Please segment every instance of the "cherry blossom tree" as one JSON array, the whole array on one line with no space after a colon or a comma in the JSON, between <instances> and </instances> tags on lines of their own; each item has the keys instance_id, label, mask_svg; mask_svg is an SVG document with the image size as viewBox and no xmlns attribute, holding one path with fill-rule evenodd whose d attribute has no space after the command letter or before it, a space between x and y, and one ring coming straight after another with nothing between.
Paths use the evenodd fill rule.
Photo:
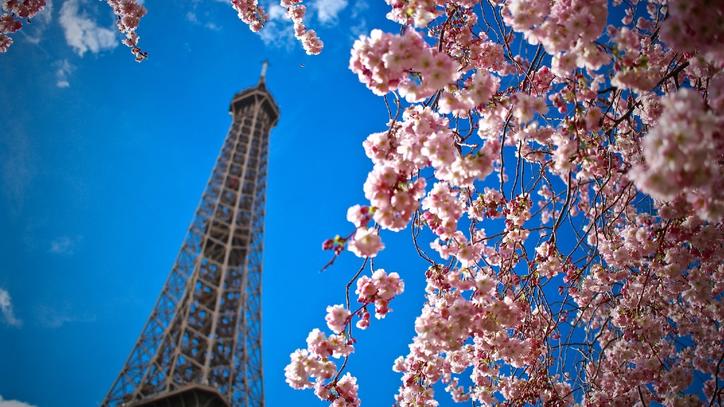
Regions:
<instances>
[{"instance_id":1,"label":"cherry blossom tree","mask_svg":"<svg viewBox=\"0 0 724 407\"><path fill-rule=\"evenodd\" d=\"M361 405L356 377L346 367L357 343L354 333L389 315L394 299L405 291L402 275L425 274L426 295L407 354L389 363L402 376L395 403L400 406L437 406L436 392L447 391L454 401L482 405L661 405L674 406L720 405L723 379L724 201L724 0L386 0L391 9L386 17L402 26L398 34L375 30L355 41L348 66L366 87L383 98L389 113L388 123L364 141L364 149L373 166L363 187L367 202L349 208L350 230L322 243L334 259L341 255L358 256L362 264L339 294L344 303L327 306L325 320L329 332L314 328L307 337L307 347L294 351L284 373L290 387L310 390L336 407ZM411 230L411 244L429 266L426 270L387 271L375 265L375 256L385 247L380 234ZM3 0L0 21L0 52L12 45L11 35L45 6L45 0ZM135 29L146 10L135 0L107 0L137 61L144 58ZM323 45L315 31L304 26L305 7L299 0L282 0L303 48L310 54L319 54ZM262 28L268 16L255 0L230 0L231 5L254 32Z\"/></svg>"},{"instance_id":2,"label":"cherry blossom tree","mask_svg":"<svg viewBox=\"0 0 724 407\"><path fill-rule=\"evenodd\" d=\"M373 166L363 187L368 202L349 208L350 231L322 243L335 258L347 250L364 260L347 285L345 303L328 307L325 319L331 334L314 329L307 338L307 348L295 350L285 371L288 384L295 389L310 389L333 406L360 406L356 379L346 367L356 345L355 330L370 328L372 311L379 320L391 312L390 303L405 290L400 274L377 268L373 259L384 247L380 232L410 229L415 250L430 266L425 270L403 270L404 274L425 273L426 296L408 351L391 364L402 375L395 406L438 406L435 393L444 390L456 401L476 405L649 405L653 402L669 406L721 405L724 350L722 294L724 287L724 180L721 167L724 160L724 2L677 0L632 1L578 0L386 0L391 9L386 17L402 25L399 34L376 30L354 42L349 67L373 93L383 97L390 115L387 125L362 143Z\"/></svg>"}]
</instances>

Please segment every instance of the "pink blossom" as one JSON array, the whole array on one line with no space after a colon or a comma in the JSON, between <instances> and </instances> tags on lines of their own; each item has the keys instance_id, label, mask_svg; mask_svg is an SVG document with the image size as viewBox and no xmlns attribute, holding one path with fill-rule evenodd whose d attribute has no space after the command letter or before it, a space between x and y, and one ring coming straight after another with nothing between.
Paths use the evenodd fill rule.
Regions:
<instances>
[{"instance_id":1,"label":"pink blossom","mask_svg":"<svg viewBox=\"0 0 724 407\"><path fill-rule=\"evenodd\" d=\"M285 373L286 381L292 388L299 389L313 388L310 378L314 378L318 380L324 380L332 377L336 371L335 366L332 362L326 361L316 357L306 350L302 349L298 349L290 355L291 360L289 365L285 366Z\"/></svg>"},{"instance_id":2,"label":"pink blossom","mask_svg":"<svg viewBox=\"0 0 724 407\"><path fill-rule=\"evenodd\" d=\"M367 85L375 94L383 95L392 90L398 89L403 97L410 101L417 101L432 94L438 89L455 80L458 76L457 63L447 55L432 49L425 43L416 31L408 30L402 35L393 35L384 33L379 30L373 30L369 37L361 36L354 44L350 61L350 69L358 75L361 81ZM417 71L423 79L419 85L407 75L407 71Z\"/></svg>"},{"instance_id":3,"label":"pink blossom","mask_svg":"<svg viewBox=\"0 0 724 407\"><path fill-rule=\"evenodd\" d=\"M375 257L379 251L383 249L384 245L379 236L377 231L373 228L359 228L355 233L354 237L348 241L348 249L359 257Z\"/></svg>"},{"instance_id":4,"label":"pink blossom","mask_svg":"<svg viewBox=\"0 0 724 407\"><path fill-rule=\"evenodd\" d=\"M389 303L394 297L400 294L404 291L404 283L395 272L387 274L384 269L378 269L373 273L372 277L364 276L360 277L357 281L357 288L355 292L358 296L358 301L364 303L374 303L375 307L375 315L377 319L384 318L389 311L390 313Z\"/></svg>"},{"instance_id":5,"label":"pink blossom","mask_svg":"<svg viewBox=\"0 0 724 407\"><path fill-rule=\"evenodd\" d=\"M425 183L423 179L419 178L412 183L404 173L402 173L388 165L375 166L370 173L364 186L365 195L375 209L373 216L375 221L385 229L394 230L400 230L406 226L418 206L418 199L423 195Z\"/></svg>"},{"instance_id":6,"label":"pink blossom","mask_svg":"<svg viewBox=\"0 0 724 407\"><path fill-rule=\"evenodd\" d=\"M356 378L348 372L340 378L335 387L338 395L330 406L336 407L358 407L361 403L358 396L358 387Z\"/></svg>"},{"instance_id":7,"label":"pink blossom","mask_svg":"<svg viewBox=\"0 0 724 407\"><path fill-rule=\"evenodd\" d=\"M351 315L350 311L346 309L343 305L334 305L327 307L327 314L325 319L329 328L334 332L339 334L339 333L343 332L346 325Z\"/></svg>"},{"instance_id":8,"label":"pink blossom","mask_svg":"<svg viewBox=\"0 0 724 407\"><path fill-rule=\"evenodd\" d=\"M543 99L538 97L534 97L523 93L516 95L515 102L515 107L513 111L514 116L522 123L528 123L533 118L535 114L545 115L548 110Z\"/></svg>"},{"instance_id":9,"label":"pink blossom","mask_svg":"<svg viewBox=\"0 0 724 407\"><path fill-rule=\"evenodd\" d=\"M355 205L348 209L347 214L347 220L352 223L358 228L366 226L372 218L373 209L367 206Z\"/></svg>"},{"instance_id":10,"label":"pink blossom","mask_svg":"<svg viewBox=\"0 0 724 407\"><path fill-rule=\"evenodd\" d=\"M444 183L437 183L423 201L422 207L435 217L436 220L435 224L430 225L434 233L444 238L447 238L453 235L457 227L458 220L465 210L464 202L459 197L457 193L451 190L448 184Z\"/></svg>"},{"instance_id":11,"label":"pink blossom","mask_svg":"<svg viewBox=\"0 0 724 407\"><path fill-rule=\"evenodd\" d=\"M22 23L9 15L0 16L0 33L13 33L17 31L22 27Z\"/></svg>"},{"instance_id":12,"label":"pink blossom","mask_svg":"<svg viewBox=\"0 0 724 407\"><path fill-rule=\"evenodd\" d=\"M6 52L12 44L13 42L12 38L6 35L2 34L0 34L0 53Z\"/></svg>"}]
</instances>

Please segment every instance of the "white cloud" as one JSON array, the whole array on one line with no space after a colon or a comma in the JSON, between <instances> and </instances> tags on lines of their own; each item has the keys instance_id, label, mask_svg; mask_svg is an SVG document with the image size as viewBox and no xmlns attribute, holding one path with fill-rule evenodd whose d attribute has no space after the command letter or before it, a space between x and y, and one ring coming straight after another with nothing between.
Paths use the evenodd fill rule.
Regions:
<instances>
[{"instance_id":1,"label":"white cloud","mask_svg":"<svg viewBox=\"0 0 724 407\"><path fill-rule=\"evenodd\" d=\"M270 20L258 34L264 43L264 44L279 47L283 47L289 49L296 43L293 34L293 28L289 23Z\"/></svg>"},{"instance_id":2,"label":"white cloud","mask_svg":"<svg viewBox=\"0 0 724 407\"><path fill-rule=\"evenodd\" d=\"M311 5L316 12L318 20L324 24L331 24L336 22L338 14L346 7L348 3L347 0L317 0Z\"/></svg>"},{"instance_id":3,"label":"white cloud","mask_svg":"<svg viewBox=\"0 0 724 407\"><path fill-rule=\"evenodd\" d=\"M351 11L351 18L357 22L350 27L350 31L352 35L352 39L357 39L360 35L364 35L369 34L369 30L366 19L364 18L365 12L369 9L369 5L366 0L357 0L353 5Z\"/></svg>"},{"instance_id":4,"label":"white cloud","mask_svg":"<svg viewBox=\"0 0 724 407\"><path fill-rule=\"evenodd\" d=\"M51 307L43 305L36 308L36 310L38 321L42 327L57 329L68 323L76 323L93 322L96 320L96 316L88 313L80 313L72 311L67 304L61 307Z\"/></svg>"},{"instance_id":5,"label":"white cloud","mask_svg":"<svg viewBox=\"0 0 724 407\"><path fill-rule=\"evenodd\" d=\"M45 6L42 11L34 16L31 24L25 24L21 33L23 33L25 40L36 45L41 41L43 33L47 28L52 19L52 15L53 5L52 0L47 0Z\"/></svg>"},{"instance_id":6,"label":"white cloud","mask_svg":"<svg viewBox=\"0 0 724 407\"><path fill-rule=\"evenodd\" d=\"M69 76L75 68L66 58L57 62L56 64L58 67L55 74L56 76L56 86L60 88L68 88L70 85Z\"/></svg>"},{"instance_id":7,"label":"white cloud","mask_svg":"<svg viewBox=\"0 0 724 407\"><path fill-rule=\"evenodd\" d=\"M194 25L201 26L209 30L214 31L219 31L223 28L211 19L209 10L205 9L199 10L199 0L192 0L191 5L191 10L186 13L186 20Z\"/></svg>"},{"instance_id":8,"label":"white cloud","mask_svg":"<svg viewBox=\"0 0 724 407\"><path fill-rule=\"evenodd\" d=\"M268 9L269 20L291 20L286 14L286 9L278 4L271 4Z\"/></svg>"},{"instance_id":9,"label":"white cloud","mask_svg":"<svg viewBox=\"0 0 724 407\"><path fill-rule=\"evenodd\" d=\"M295 45L295 41L293 33L293 28L289 18L286 14L286 9L278 4L271 3L267 9L269 19L262 30L258 33L263 42L268 45L290 49Z\"/></svg>"},{"instance_id":10,"label":"white cloud","mask_svg":"<svg viewBox=\"0 0 724 407\"><path fill-rule=\"evenodd\" d=\"M369 35L369 29L366 20L362 19L358 23L351 26L350 28L350 32L352 36L352 39L357 40L360 36L365 35Z\"/></svg>"},{"instance_id":11,"label":"white cloud","mask_svg":"<svg viewBox=\"0 0 724 407\"><path fill-rule=\"evenodd\" d=\"M356 0L352 7L351 13L351 17L356 19L357 18L363 15L369 8L369 3L365 0Z\"/></svg>"},{"instance_id":12,"label":"white cloud","mask_svg":"<svg viewBox=\"0 0 724 407\"><path fill-rule=\"evenodd\" d=\"M0 163L2 187L2 194L6 196L10 204L11 214L16 215L23 210L26 194L26 190L31 183L36 173L35 162L35 155L32 148L30 139L25 131L16 124L11 123L9 131L6 132L4 138L0 138Z\"/></svg>"},{"instance_id":13,"label":"white cloud","mask_svg":"<svg viewBox=\"0 0 724 407\"><path fill-rule=\"evenodd\" d=\"M66 0L61 7L59 20L64 32L67 43L81 56L88 51L95 53L105 50L114 48L118 45L118 41L116 37L115 29L109 28L101 27L84 12L80 11L81 4L85 4L85 0Z\"/></svg>"},{"instance_id":14,"label":"white cloud","mask_svg":"<svg viewBox=\"0 0 724 407\"><path fill-rule=\"evenodd\" d=\"M199 23L198 17L197 17L196 13L192 11L188 11L186 14L186 20L192 23L197 24Z\"/></svg>"},{"instance_id":15,"label":"white cloud","mask_svg":"<svg viewBox=\"0 0 724 407\"><path fill-rule=\"evenodd\" d=\"M36 407L34 405L19 401L15 400L7 400L0 396L0 407Z\"/></svg>"},{"instance_id":16,"label":"white cloud","mask_svg":"<svg viewBox=\"0 0 724 407\"><path fill-rule=\"evenodd\" d=\"M219 31L223 28L220 26L213 22L208 22L204 24L204 27L212 31Z\"/></svg>"},{"instance_id":17,"label":"white cloud","mask_svg":"<svg viewBox=\"0 0 724 407\"><path fill-rule=\"evenodd\" d=\"M6 323L12 326L17 327L22 326L22 321L16 318L13 308L12 300L9 293L5 290L0 288L0 311ZM3 407L2 401L0 401L0 407Z\"/></svg>"},{"instance_id":18,"label":"white cloud","mask_svg":"<svg viewBox=\"0 0 724 407\"><path fill-rule=\"evenodd\" d=\"M76 248L82 239L80 236L73 237L67 236L61 236L50 242L49 252L54 254L63 255L70 255L74 254Z\"/></svg>"}]
</instances>

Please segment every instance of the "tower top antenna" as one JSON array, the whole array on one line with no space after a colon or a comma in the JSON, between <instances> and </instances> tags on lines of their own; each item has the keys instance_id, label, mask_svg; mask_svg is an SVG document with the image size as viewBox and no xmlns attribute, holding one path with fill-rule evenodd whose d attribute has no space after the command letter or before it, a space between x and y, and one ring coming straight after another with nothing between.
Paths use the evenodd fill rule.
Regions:
<instances>
[{"instance_id":1,"label":"tower top antenna","mask_svg":"<svg viewBox=\"0 0 724 407\"><path fill-rule=\"evenodd\" d=\"M264 83L265 82L266 74L269 62L266 59L262 62L262 66L260 76L260 83Z\"/></svg>"}]
</instances>

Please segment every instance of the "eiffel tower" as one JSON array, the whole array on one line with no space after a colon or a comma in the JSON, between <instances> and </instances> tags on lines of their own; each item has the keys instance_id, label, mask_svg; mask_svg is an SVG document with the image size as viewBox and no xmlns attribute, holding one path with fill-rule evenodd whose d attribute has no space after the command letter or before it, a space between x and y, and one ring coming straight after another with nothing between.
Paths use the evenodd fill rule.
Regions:
<instances>
[{"instance_id":1,"label":"eiffel tower","mask_svg":"<svg viewBox=\"0 0 724 407\"><path fill-rule=\"evenodd\" d=\"M279 110L264 83L268 63L264 62L258 86L236 93L229 107L232 122L219 156L169 277L149 318L119 375L104 399L102 406L134 407L141 406L229 407L264 406L261 337L261 287L264 212L269 132L278 120Z\"/></svg>"}]
</instances>

